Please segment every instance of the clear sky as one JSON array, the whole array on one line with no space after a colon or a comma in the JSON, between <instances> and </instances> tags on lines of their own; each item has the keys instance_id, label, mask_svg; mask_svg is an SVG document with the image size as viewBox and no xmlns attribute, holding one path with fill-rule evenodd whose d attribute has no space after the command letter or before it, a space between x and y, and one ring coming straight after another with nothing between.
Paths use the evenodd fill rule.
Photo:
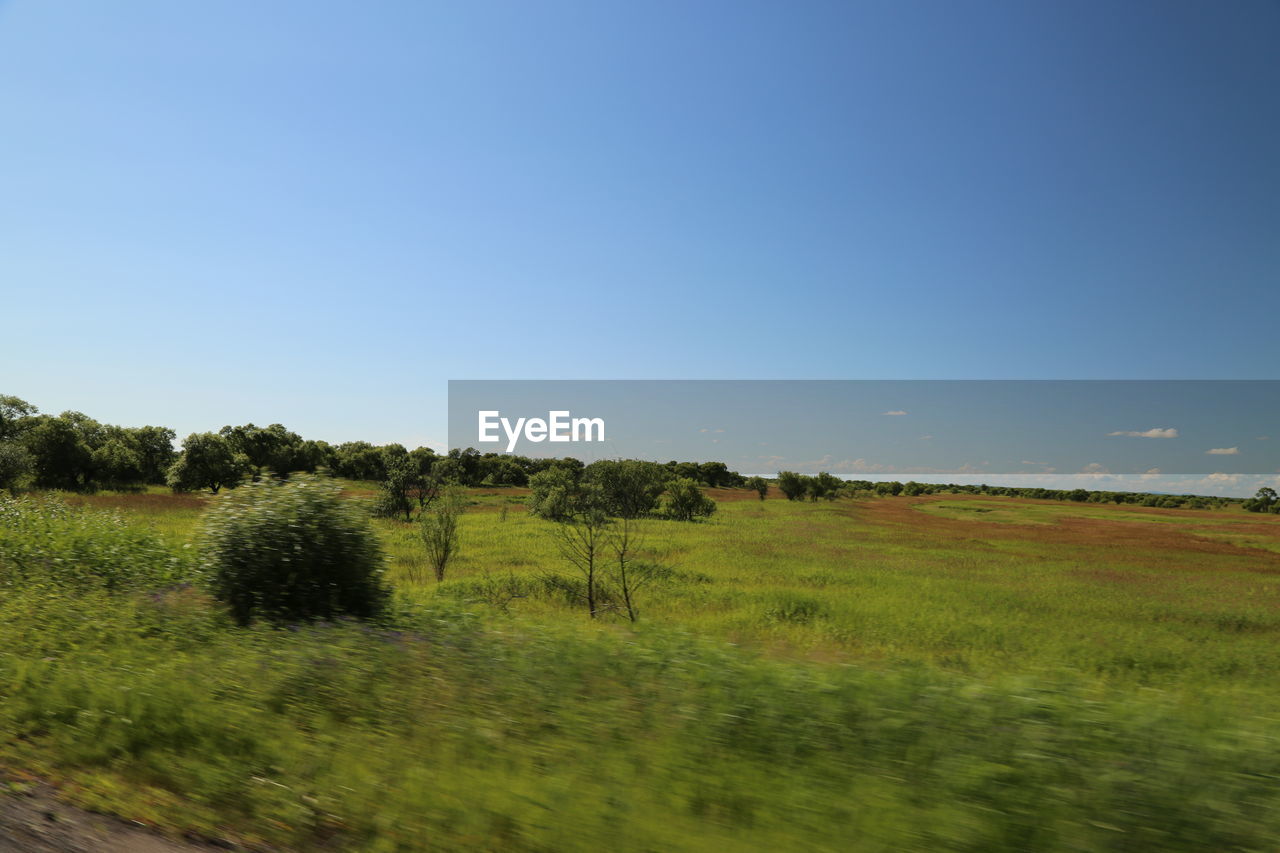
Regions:
<instances>
[{"instance_id":1,"label":"clear sky","mask_svg":"<svg viewBox=\"0 0 1280 853\"><path fill-rule=\"evenodd\" d=\"M1280 4L1266 0L1113 2L505 2L0 2L0 388L54 412L71 407L111 423L165 423L183 434L243 422L281 422L311 438L444 445L448 378L1276 378L1276 318L1280 313Z\"/></svg>"}]
</instances>

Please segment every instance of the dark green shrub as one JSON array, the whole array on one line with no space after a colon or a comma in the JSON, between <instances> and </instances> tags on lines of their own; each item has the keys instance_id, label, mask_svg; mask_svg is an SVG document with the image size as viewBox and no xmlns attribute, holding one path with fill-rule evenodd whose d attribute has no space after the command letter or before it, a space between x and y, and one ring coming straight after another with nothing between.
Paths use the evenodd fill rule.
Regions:
<instances>
[{"instance_id":1,"label":"dark green shrub","mask_svg":"<svg viewBox=\"0 0 1280 853\"><path fill-rule=\"evenodd\" d=\"M585 467L581 476L582 483L597 486L600 492L596 504L607 516L622 518L640 518L653 513L671 477L667 469L656 463L638 460L598 460Z\"/></svg>"},{"instance_id":2,"label":"dark green shrub","mask_svg":"<svg viewBox=\"0 0 1280 853\"><path fill-rule=\"evenodd\" d=\"M564 467L555 466L535 474L529 480L529 486L532 492L527 504L530 513L549 520L559 522L568 520L577 510L580 500L580 490L577 475Z\"/></svg>"},{"instance_id":3,"label":"dark green shrub","mask_svg":"<svg viewBox=\"0 0 1280 853\"><path fill-rule=\"evenodd\" d=\"M341 487L326 478L302 474L282 483L267 479L229 492L207 511L203 528L202 555L211 580L214 594L228 605L235 620L244 625L259 617L278 623L351 616L365 619L382 613L390 592L383 581L384 559L375 534L365 514L340 498Z\"/></svg>"},{"instance_id":4,"label":"dark green shrub","mask_svg":"<svg viewBox=\"0 0 1280 853\"><path fill-rule=\"evenodd\" d=\"M674 481L668 487L664 510L666 515L674 520L691 521L696 518L711 516L716 510L715 501L705 495L694 480L682 478Z\"/></svg>"}]
</instances>

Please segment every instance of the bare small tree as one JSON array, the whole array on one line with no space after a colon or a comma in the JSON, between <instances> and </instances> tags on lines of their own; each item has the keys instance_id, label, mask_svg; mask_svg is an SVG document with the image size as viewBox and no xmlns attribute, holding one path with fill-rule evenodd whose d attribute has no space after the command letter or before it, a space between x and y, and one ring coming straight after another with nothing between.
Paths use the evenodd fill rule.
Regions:
<instances>
[{"instance_id":1,"label":"bare small tree","mask_svg":"<svg viewBox=\"0 0 1280 853\"><path fill-rule=\"evenodd\" d=\"M584 587L579 597L584 600L591 618L596 618L600 609L600 581L603 573L607 531L610 521L603 511L589 502L570 518L556 525L556 538L562 556L574 566L583 579Z\"/></svg>"},{"instance_id":2,"label":"bare small tree","mask_svg":"<svg viewBox=\"0 0 1280 853\"><path fill-rule=\"evenodd\" d=\"M420 516L420 530L430 563L434 571L437 582L443 581L448 564L457 553L459 545L457 527L458 519L464 510L464 501L461 493L457 488L446 489L438 500Z\"/></svg>"},{"instance_id":3,"label":"bare small tree","mask_svg":"<svg viewBox=\"0 0 1280 853\"><path fill-rule=\"evenodd\" d=\"M645 570L636 560L636 555L643 547L643 535L637 520L624 518L609 532L608 545L613 557L613 565L617 575L617 582L629 620L635 622L638 618L635 601L635 593L652 577L652 573Z\"/></svg>"}]
</instances>

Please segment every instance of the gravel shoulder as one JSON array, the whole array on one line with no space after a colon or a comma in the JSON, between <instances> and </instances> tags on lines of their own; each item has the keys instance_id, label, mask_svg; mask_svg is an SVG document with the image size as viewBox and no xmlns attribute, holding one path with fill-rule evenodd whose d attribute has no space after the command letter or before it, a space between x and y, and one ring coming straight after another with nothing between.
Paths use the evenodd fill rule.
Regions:
<instances>
[{"instance_id":1,"label":"gravel shoulder","mask_svg":"<svg viewBox=\"0 0 1280 853\"><path fill-rule=\"evenodd\" d=\"M59 800L53 788L43 783L23 781L20 792L8 791L0 794L0 853L204 853L244 849L233 845L171 840L140 825L75 807ZM6 780L0 772L0 783Z\"/></svg>"}]
</instances>

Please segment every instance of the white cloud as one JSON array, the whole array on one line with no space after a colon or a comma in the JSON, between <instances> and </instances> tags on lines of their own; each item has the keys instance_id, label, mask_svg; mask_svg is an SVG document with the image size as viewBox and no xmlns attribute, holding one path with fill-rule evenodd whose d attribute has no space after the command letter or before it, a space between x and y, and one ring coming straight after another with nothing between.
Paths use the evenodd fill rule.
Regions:
<instances>
[{"instance_id":1,"label":"white cloud","mask_svg":"<svg viewBox=\"0 0 1280 853\"><path fill-rule=\"evenodd\" d=\"M1080 473L1085 474L1108 474L1109 470L1099 463L1093 462L1085 466Z\"/></svg>"},{"instance_id":2,"label":"white cloud","mask_svg":"<svg viewBox=\"0 0 1280 853\"><path fill-rule=\"evenodd\" d=\"M906 411L900 410L892 410L881 413L886 416L904 416L908 414Z\"/></svg>"},{"instance_id":3,"label":"white cloud","mask_svg":"<svg viewBox=\"0 0 1280 853\"><path fill-rule=\"evenodd\" d=\"M1137 431L1133 430L1125 431L1115 431L1108 433L1108 436L1119 436L1149 438L1177 438L1179 434L1177 428L1154 428L1143 431Z\"/></svg>"},{"instance_id":4,"label":"white cloud","mask_svg":"<svg viewBox=\"0 0 1280 853\"><path fill-rule=\"evenodd\" d=\"M933 439L933 435L929 434L931 435L924 435L920 437L920 440L931 440Z\"/></svg>"},{"instance_id":5,"label":"white cloud","mask_svg":"<svg viewBox=\"0 0 1280 853\"><path fill-rule=\"evenodd\" d=\"M1239 451L1238 447L1231 447L1229 448L1215 448L1207 450L1206 453L1210 455L1238 455L1240 451Z\"/></svg>"}]
</instances>

